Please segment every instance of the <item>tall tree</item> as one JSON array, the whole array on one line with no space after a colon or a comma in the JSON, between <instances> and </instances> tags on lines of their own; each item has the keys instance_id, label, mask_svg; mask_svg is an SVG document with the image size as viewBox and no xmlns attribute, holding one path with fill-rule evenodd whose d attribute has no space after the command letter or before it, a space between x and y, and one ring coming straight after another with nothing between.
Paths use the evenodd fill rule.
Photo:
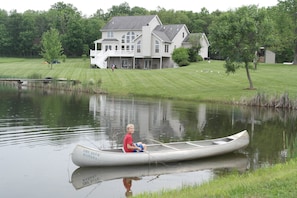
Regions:
<instances>
[{"instance_id":1,"label":"tall tree","mask_svg":"<svg viewBox=\"0 0 297 198\"><path fill-rule=\"evenodd\" d=\"M52 27L58 30L62 38L61 39L62 44L64 49L64 52L69 56L81 56L83 49L83 35L84 37L83 30L81 13L71 4L66 4L62 2L57 2L59 3L54 4L48 12L48 18L50 25L50 27Z\"/></svg>"},{"instance_id":2,"label":"tall tree","mask_svg":"<svg viewBox=\"0 0 297 198\"><path fill-rule=\"evenodd\" d=\"M133 7L131 10L131 15L135 16L140 15L149 15L149 11L144 8L136 6L137 7Z\"/></svg>"},{"instance_id":3,"label":"tall tree","mask_svg":"<svg viewBox=\"0 0 297 198\"><path fill-rule=\"evenodd\" d=\"M293 60L293 64L297 65L297 0L279 0L279 2L277 6L273 9L272 16L274 20L276 23L280 41L279 44L286 53L286 54L291 50L293 53L293 57L291 57Z\"/></svg>"},{"instance_id":4,"label":"tall tree","mask_svg":"<svg viewBox=\"0 0 297 198\"><path fill-rule=\"evenodd\" d=\"M106 19L108 20L113 17L116 16L129 16L131 11L129 4L127 2L123 2L125 3L122 3L118 6L112 6L112 8L108 9L107 17L108 16Z\"/></svg>"},{"instance_id":5,"label":"tall tree","mask_svg":"<svg viewBox=\"0 0 297 198\"><path fill-rule=\"evenodd\" d=\"M14 10L9 13L9 17L6 26L7 30L9 33L11 40L10 46L7 50L7 54L11 55L12 56L20 56L21 54L22 49L20 45L20 35L22 24L22 14L16 12L16 10Z\"/></svg>"},{"instance_id":6,"label":"tall tree","mask_svg":"<svg viewBox=\"0 0 297 198\"><path fill-rule=\"evenodd\" d=\"M36 56L39 54L40 48L39 49L39 51L35 51L38 47L38 40L40 41L41 34L38 34L37 28L37 24L36 20L39 15L39 13L35 11L29 10L25 11L22 15L21 27L19 34L19 43L21 50L22 55L25 56Z\"/></svg>"},{"instance_id":7,"label":"tall tree","mask_svg":"<svg viewBox=\"0 0 297 198\"><path fill-rule=\"evenodd\" d=\"M207 36L209 33L209 32L208 28L212 22L212 19L213 17L206 8L202 8L200 12L201 13L190 13L190 15L189 17L191 22L188 24L187 25L190 31L192 32L196 32L205 33Z\"/></svg>"},{"instance_id":8,"label":"tall tree","mask_svg":"<svg viewBox=\"0 0 297 198\"><path fill-rule=\"evenodd\" d=\"M7 50L11 45L12 42L11 41L12 39L7 29L7 28L8 14L5 10L0 10L0 55L7 55Z\"/></svg>"},{"instance_id":9,"label":"tall tree","mask_svg":"<svg viewBox=\"0 0 297 198\"><path fill-rule=\"evenodd\" d=\"M60 43L59 33L56 29L52 28L46 32L42 35L42 49L41 54L44 59L44 60L50 64L50 68L52 69L53 62L61 57L63 50L61 42Z\"/></svg>"},{"instance_id":10,"label":"tall tree","mask_svg":"<svg viewBox=\"0 0 297 198\"><path fill-rule=\"evenodd\" d=\"M98 16L93 16L93 17L86 19L87 18L82 19L82 24L84 32L83 39L84 37L84 44L88 45L89 49L93 49L94 47L94 41L101 38L101 32L98 30L101 29L105 24L105 23L102 18L96 17ZM85 54L88 55L88 54L89 53Z\"/></svg>"},{"instance_id":11,"label":"tall tree","mask_svg":"<svg viewBox=\"0 0 297 198\"><path fill-rule=\"evenodd\" d=\"M171 10L167 10L163 8L158 8L160 9L156 12L151 12L157 15L159 17L163 24L189 24L190 22L190 21L185 11L176 11L172 9Z\"/></svg>"},{"instance_id":12,"label":"tall tree","mask_svg":"<svg viewBox=\"0 0 297 198\"><path fill-rule=\"evenodd\" d=\"M222 14L216 18L210 28L210 39L212 42L211 44L220 55L226 59L225 68L226 66L226 73L235 72L243 62L249 83L249 89L254 89L253 83L250 74L249 69L249 65L254 58L255 54L258 50L260 46L264 46L268 43L271 42L270 37L266 36L272 31L271 27L273 27L271 23L267 19L267 15L263 12L256 6L244 6L234 10L236 11L231 10Z\"/></svg>"}]
</instances>

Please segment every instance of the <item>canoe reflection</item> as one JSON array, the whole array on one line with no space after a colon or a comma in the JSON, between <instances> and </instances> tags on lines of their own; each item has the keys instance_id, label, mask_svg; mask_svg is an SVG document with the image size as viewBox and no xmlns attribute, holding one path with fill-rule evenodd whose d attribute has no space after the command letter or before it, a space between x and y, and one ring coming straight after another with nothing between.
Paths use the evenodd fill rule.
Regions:
<instances>
[{"instance_id":1,"label":"canoe reflection","mask_svg":"<svg viewBox=\"0 0 297 198\"><path fill-rule=\"evenodd\" d=\"M129 166L107 167L88 167L78 168L72 173L71 180L72 184L75 189L80 189L100 182L105 181L124 178L139 178L146 176L154 176L177 173L186 172L190 172L202 170L213 169L211 170L220 169L233 169L242 172L247 171L249 164L248 160L246 156L242 154L230 154L221 156L191 161L186 161L173 163L159 164L154 164L139 166Z\"/></svg>"}]
</instances>

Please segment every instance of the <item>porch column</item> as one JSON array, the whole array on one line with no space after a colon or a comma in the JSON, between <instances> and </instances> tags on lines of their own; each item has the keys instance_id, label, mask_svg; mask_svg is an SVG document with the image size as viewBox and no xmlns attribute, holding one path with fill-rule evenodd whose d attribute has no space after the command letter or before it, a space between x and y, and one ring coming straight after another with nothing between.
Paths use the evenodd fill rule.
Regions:
<instances>
[{"instance_id":1,"label":"porch column","mask_svg":"<svg viewBox=\"0 0 297 198\"><path fill-rule=\"evenodd\" d=\"M97 43L98 45L97 41L93 42L95 43L95 51L97 51Z\"/></svg>"}]
</instances>

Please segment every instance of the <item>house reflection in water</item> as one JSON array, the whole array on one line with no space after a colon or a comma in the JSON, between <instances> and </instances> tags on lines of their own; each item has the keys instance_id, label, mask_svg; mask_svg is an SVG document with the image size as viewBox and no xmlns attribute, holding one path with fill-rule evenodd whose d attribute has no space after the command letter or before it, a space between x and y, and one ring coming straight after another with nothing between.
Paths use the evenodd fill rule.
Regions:
<instances>
[{"instance_id":1,"label":"house reflection in water","mask_svg":"<svg viewBox=\"0 0 297 198\"><path fill-rule=\"evenodd\" d=\"M134 136L135 141L144 141L152 139L170 138L181 139L184 134L184 125L180 122L178 112L173 111L172 103L168 101L156 100L151 101L132 98L124 98L112 97L105 95L95 95L90 97L89 107L89 111L92 112L94 119L99 121L101 127L107 127L107 133L110 139L114 141L118 144L122 144L122 139L125 133L125 126L129 123L133 123L136 129ZM205 125L206 121L206 105L201 104L198 108L197 114L198 124L198 131L201 131Z\"/></svg>"}]
</instances>

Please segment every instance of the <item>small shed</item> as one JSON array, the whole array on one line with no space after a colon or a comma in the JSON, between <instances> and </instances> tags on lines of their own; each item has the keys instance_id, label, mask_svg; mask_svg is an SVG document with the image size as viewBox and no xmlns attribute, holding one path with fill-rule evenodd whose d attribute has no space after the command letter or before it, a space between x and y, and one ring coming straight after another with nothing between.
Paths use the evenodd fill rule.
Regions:
<instances>
[{"instance_id":1,"label":"small shed","mask_svg":"<svg viewBox=\"0 0 297 198\"><path fill-rule=\"evenodd\" d=\"M264 63L276 64L275 63L275 53L269 50L264 48L265 47L261 47L259 51L259 62Z\"/></svg>"}]
</instances>

